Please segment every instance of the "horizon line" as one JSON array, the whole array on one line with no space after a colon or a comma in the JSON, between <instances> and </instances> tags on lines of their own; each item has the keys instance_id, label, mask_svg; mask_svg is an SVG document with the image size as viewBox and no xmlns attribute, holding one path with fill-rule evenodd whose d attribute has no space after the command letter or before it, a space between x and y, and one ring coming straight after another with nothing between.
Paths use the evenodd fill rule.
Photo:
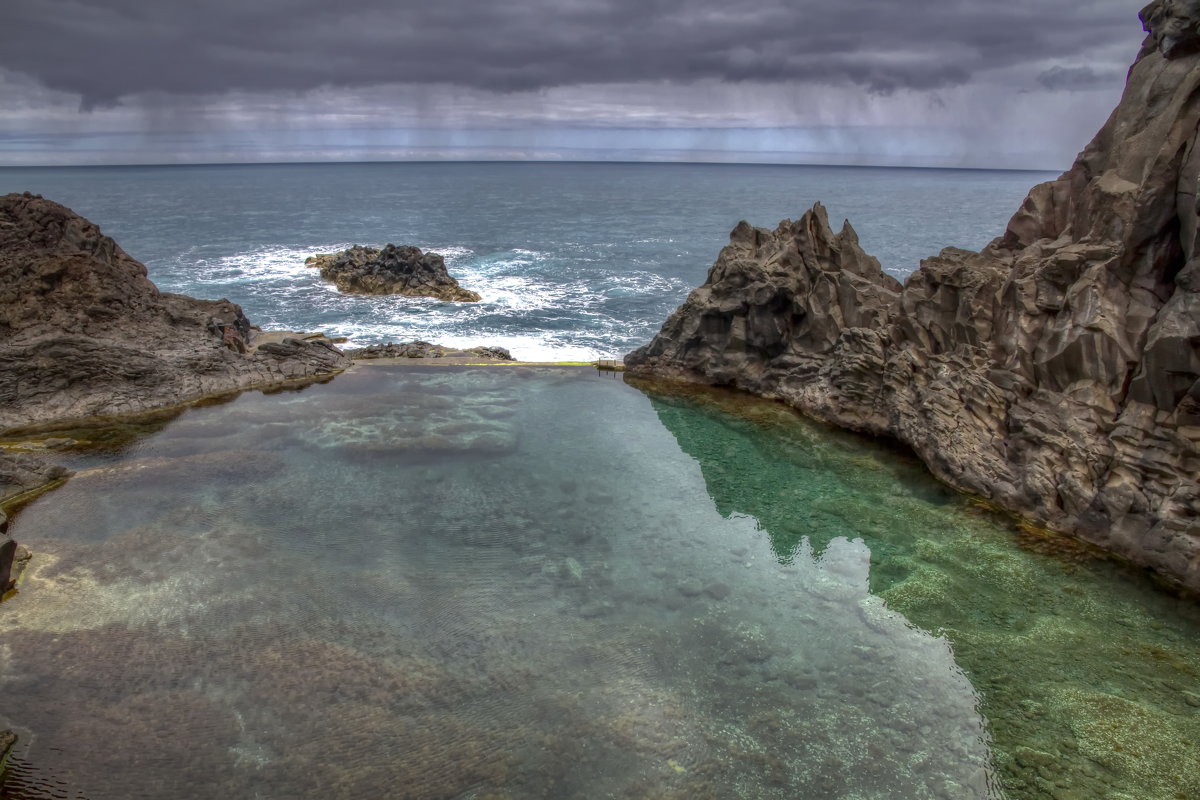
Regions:
<instances>
[{"instance_id":1,"label":"horizon line","mask_svg":"<svg viewBox=\"0 0 1200 800\"><path fill-rule=\"evenodd\" d=\"M1034 173L1054 173L1066 170L1029 167L986 167L832 163L761 162L749 161L623 160L592 159L584 160L552 159L396 159L390 160L261 161L173 162L150 163L60 164L0 164L0 170L57 169L167 168L302 166L391 165L478 165L482 164L531 165L695 166L869 169L881 169Z\"/></svg>"}]
</instances>

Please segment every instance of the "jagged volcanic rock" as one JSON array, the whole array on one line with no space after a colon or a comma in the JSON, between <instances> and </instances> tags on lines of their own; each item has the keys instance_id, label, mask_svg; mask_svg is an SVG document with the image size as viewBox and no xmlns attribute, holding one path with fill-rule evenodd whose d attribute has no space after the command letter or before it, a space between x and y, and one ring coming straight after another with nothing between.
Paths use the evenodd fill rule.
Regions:
<instances>
[{"instance_id":1,"label":"jagged volcanic rock","mask_svg":"<svg viewBox=\"0 0 1200 800\"><path fill-rule=\"evenodd\" d=\"M326 342L289 338L256 346L250 324L237 305L226 300L210 301L160 292L147 277L146 269L91 223L62 206L29 193L0 196L0 431L147 411L231 391L329 375L348 367L349 359Z\"/></svg>"},{"instance_id":2,"label":"jagged volcanic rock","mask_svg":"<svg viewBox=\"0 0 1200 800\"><path fill-rule=\"evenodd\" d=\"M456 302L478 302L482 298L476 293L462 288L454 278L449 275L442 256L432 252L424 253L419 248L389 244L381 250L359 246L355 246L335 254L320 254L306 259L306 264L319 269L322 278L335 284L339 291L356 294L421 296Z\"/></svg>"},{"instance_id":3,"label":"jagged volcanic rock","mask_svg":"<svg viewBox=\"0 0 1200 800\"><path fill-rule=\"evenodd\" d=\"M851 227L834 235L819 204L797 223L784 222L773 232L740 224L707 277L649 345L625 357L629 373L727 384L788 402L816 418L908 443L938 477L1047 526L1077 535L1147 567L1193 591L1200 591L1200 155L1200 4L1158 0L1141 13L1149 35L1132 69L1122 102L1096 137L1061 178L1034 188L1001 237L979 254L950 247L922 264L901 289L861 250Z\"/></svg>"}]
</instances>

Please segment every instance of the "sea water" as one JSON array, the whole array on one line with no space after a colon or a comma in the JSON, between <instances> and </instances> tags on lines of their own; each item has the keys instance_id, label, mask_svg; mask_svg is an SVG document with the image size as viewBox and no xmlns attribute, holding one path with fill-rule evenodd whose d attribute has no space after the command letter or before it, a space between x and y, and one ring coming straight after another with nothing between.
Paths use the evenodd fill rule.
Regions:
<instances>
[{"instance_id":1,"label":"sea water","mask_svg":"<svg viewBox=\"0 0 1200 800\"><path fill-rule=\"evenodd\" d=\"M483 163L435 164L364 164L0 169L0 192L32 191L64 204L95 222L131 255L145 263L160 289L208 298L226 297L242 305L253 322L265 328L320 331L350 338L352 345L420 339L457 346L500 345L524 360L587 360L618 357L646 342L704 276L739 219L770 229L823 201L835 226L849 217L867 250L900 279L947 245L978 249L998 235L1031 186L1054 176L1048 173L740 165ZM389 242L435 250L444 256L450 273L484 298L476 305L422 299L341 295L304 264L306 257L359 244L379 247Z\"/></svg>"},{"instance_id":2,"label":"sea water","mask_svg":"<svg viewBox=\"0 0 1200 800\"><path fill-rule=\"evenodd\" d=\"M77 477L20 511L12 532L38 554L20 592L0 610L0 722L21 734L4 800L39 798L697 798L894 800L906 798L1193 798L1200 792L1200 611L1081 547L1028 530L938 485L911 456L808 422L782 406L724 391L625 381L587 368L360 366L326 384L275 394L252 393L155 422L54 434Z\"/></svg>"}]
</instances>

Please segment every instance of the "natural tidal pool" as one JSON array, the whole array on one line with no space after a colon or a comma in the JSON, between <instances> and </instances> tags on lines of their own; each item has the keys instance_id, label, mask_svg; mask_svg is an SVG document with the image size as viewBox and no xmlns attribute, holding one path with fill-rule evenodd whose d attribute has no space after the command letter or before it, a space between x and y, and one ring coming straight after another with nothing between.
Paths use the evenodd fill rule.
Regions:
<instances>
[{"instance_id":1,"label":"natural tidal pool","mask_svg":"<svg viewBox=\"0 0 1200 800\"><path fill-rule=\"evenodd\" d=\"M2 798L871 798L1194 798L1200 789L1200 610L1078 547L1018 526L933 482L913 458L806 421L781 406L725 392L623 382L582 368L369 366L301 391L245 395L157 423L67 434L79 442L65 453L78 476L19 511L12 534L37 554L19 593L0 608L0 723L21 735Z\"/></svg>"}]
</instances>

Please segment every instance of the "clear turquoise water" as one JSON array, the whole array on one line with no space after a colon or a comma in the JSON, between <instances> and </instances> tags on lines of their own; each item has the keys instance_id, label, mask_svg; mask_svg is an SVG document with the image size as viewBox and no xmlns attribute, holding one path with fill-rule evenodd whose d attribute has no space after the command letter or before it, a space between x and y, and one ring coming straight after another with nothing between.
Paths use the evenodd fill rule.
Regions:
<instances>
[{"instance_id":1,"label":"clear turquoise water","mask_svg":"<svg viewBox=\"0 0 1200 800\"><path fill-rule=\"evenodd\" d=\"M38 552L34 570L0 616L0 721L22 734L6 798L806 798L1190 798L1198 795L1200 613L1118 567L1030 533L938 486L906 455L808 423L780 406L725 393L626 383L585 369L361 367L326 384L274 395L251 394L151 425L69 433L81 443L66 454L81 474L19 512L13 534Z\"/></svg>"},{"instance_id":2,"label":"clear turquoise water","mask_svg":"<svg viewBox=\"0 0 1200 800\"><path fill-rule=\"evenodd\" d=\"M149 269L151 278L163 289L203 297L227 297L243 305L253 322L269 328L320 330L351 338L356 345L421 338L452 345L494 344L508 347L524 360L590 359L623 355L649 340L672 310L701 282L739 219L772 228L783 218L796 218L818 201L825 202L835 223L849 216L868 250L899 278L947 245L978 249L1000 233L1031 185L1053 176L1045 173L739 165L649 164L391 164L360 164L26 169L0 168L0 192L36 191L90 218ZM356 244L380 246L390 241L442 252L453 275L485 298L481 304L338 295L303 263L307 256Z\"/></svg>"},{"instance_id":3,"label":"clear turquoise water","mask_svg":"<svg viewBox=\"0 0 1200 800\"><path fill-rule=\"evenodd\" d=\"M1143 574L1115 564L1074 541L1028 528L932 481L916 459L881 448L878 443L801 420L781 405L752 401L732 392L643 384L662 422L701 467L707 490L720 514L755 518L781 563L837 537L860 537L871 552L870 592L922 630L943 634L952 644L956 661L978 689L993 741L993 763L1009 798L1193 798L1200 790L1200 606L1154 588Z\"/></svg>"}]
</instances>

